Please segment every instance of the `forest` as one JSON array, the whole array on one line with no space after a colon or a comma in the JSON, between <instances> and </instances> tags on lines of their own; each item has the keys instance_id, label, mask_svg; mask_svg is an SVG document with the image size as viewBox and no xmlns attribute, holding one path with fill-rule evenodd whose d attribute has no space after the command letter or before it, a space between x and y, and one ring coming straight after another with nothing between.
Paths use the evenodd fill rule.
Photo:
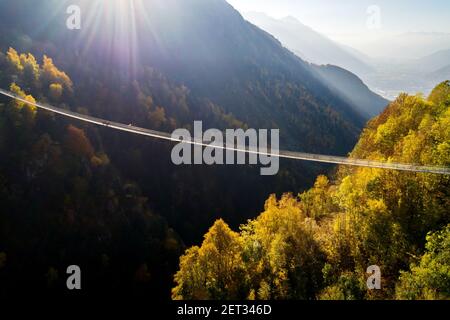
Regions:
<instances>
[{"instance_id":1,"label":"forest","mask_svg":"<svg viewBox=\"0 0 450 320\"><path fill-rule=\"evenodd\" d=\"M341 167L330 180L325 176L318 177L313 188L298 195L288 193L279 198L273 195L266 201L264 211L255 219L250 220L235 232L220 218L205 235L201 245L189 248L180 260L180 269L175 276L176 285L171 292L174 299L307 299L344 300L377 299L450 299L450 180L448 176L429 174L396 172L378 169ZM369 122L351 156L358 158L409 163L425 163L448 166L450 162L450 81L437 85L429 97L401 95L379 116ZM382 273L382 290L368 290L366 268L373 265L378 265Z\"/></svg>"},{"instance_id":2,"label":"forest","mask_svg":"<svg viewBox=\"0 0 450 320\"><path fill-rule=\"evenodd\" d=\"M259 175L259 167L251 165L239 167L177 167L170 162L170 144L126 135L67 120L23 103L0 97L0 200L2 207L0 214L0 250L1 254L0 295L11 295L29 287L38 291L44 287L51 294L60 292L65 286L65 266L76 264L87 270L85 291L92 293L107 293L111 290L128 290L138 295L145 293L157 300L169 297L179 257L186 246L201 238L204 229L218 217L222 216L234 221L238 226L243 216L250 218L275 186L297 185L294 175L284 182L289 172L268 179ZM21 53L11 47L0 53L0 85L30 101L38 101L84 113L167 131L182 125L188 126L201 117L209 126L220 128L244 128L248 126L208 100L193 97L187 88L174 85L159 72L151 68L143 70L139 81L135 81L124 88L124 80L108 81L111 90L95 83L90 72L86 72L90 79L74 81L70 75L57 67L52 59L44 54L40 60L30 53ZM249 197L234 201L242 191L254 189ZM242 178L238 188L232 183L225 182ZM304 184L303 174L300 170L299 180ZM122 108L130 103L132 110ZM89 100L89 109L82 105ZM92 95L97 99L92 104ZM239 208L248 208L241 213Z\"/></svg>"},{"instance_id":3,"label":"forest","mask_svg":"<svg viewBox=\"0 0 450 320\"><path fill-rule=\"evenodd\" d=\"M25 103L0 96L0 298L25 292L54 296L66 294L66 266L77 265L83 270L83 293L90 297L114 294L144 296L150 300L193 299L450 299L450 199L449 176L363 168L351 168L281 159L277 176L261 176L259 165L227 166L175 166L169 157L174 144L97 127L37 109ZM146 0L148 17L136 19L136 47L130 45L128 37L115 34L107 8L77 33L64 27L66 0L43 0L38 7L28 0L0 1L0 87L33 102L49 103L57 107L113 121L168 132L181 128L192 130L193 121L202 120L205 129L279 129L281 146L285 149L385 161L450 167L450 82L440 83L429 97L401 95L371 120L325 81L326 70L319 71L284 48L275 38L249 23L223 0ZM382 290L366 290L367 266L378 265L382 273ZM87 13L96 1L76 0ZM386 101L371 93L378 107Z\"/></svg>"}]
</instances>

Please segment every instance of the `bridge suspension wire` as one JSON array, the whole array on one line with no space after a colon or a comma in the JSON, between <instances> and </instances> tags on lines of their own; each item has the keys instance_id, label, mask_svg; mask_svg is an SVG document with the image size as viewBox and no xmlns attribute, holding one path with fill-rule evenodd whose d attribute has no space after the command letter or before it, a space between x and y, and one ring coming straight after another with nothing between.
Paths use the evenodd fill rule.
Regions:
<instances>
[{"instance_id":1,"label":"bridge suspension wire","mask_svg":"<svg viewBox=\"0 0 450 320\"><path fill-rule=\"evenodd\" d=\"M168 133L147 129L94 117L82 114L41 103L29 101L12 92L0 89L0 94L43 110L81 121L117 130L163 140L207 147L251 154L275 157L295 160L299 160L323 163L363 167L384 169L422 173L429 173L446 175L450 175L450 167L432 166L377 161L358 159L336 156L307 153L281 150L273 152L266 152L244 147L231 147L226 145L210 144L194 138L187 140L180 138L173 137Z\"/></svg>"}]
</instances>

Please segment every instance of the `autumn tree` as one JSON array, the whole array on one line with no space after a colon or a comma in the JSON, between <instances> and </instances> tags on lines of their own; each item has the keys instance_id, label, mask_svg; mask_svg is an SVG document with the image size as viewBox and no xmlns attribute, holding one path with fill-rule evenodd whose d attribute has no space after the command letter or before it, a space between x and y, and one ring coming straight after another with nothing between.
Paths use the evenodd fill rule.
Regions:
<instances>
[{"instance_id":1,"label":"autumn tree","mask_svg":"<svg viewBox=\"0 0 450 320\"><path fill-rule=\"evenodd\" d=\"M57 275L65 274L69 256L82 265L89 265L92 277L96 279L88 290L106 292L112 289L135 290L144 290L148 295L160 298L162 291L165 296L169 296L172 279L171 271L180 253L181 243L179 236L167 226L165 219L150 210L147 197L143 195L138 184L116 167L106 150L93 146L103 146L104 138L93 126L89 129L89 138L82 127L68 126L64 119L45 112L36 112L36 108L18 100L2 98L0 105L0 201L4 210L0 210L0 235L2 239L0 247L0 295L9 294L21 287L40 288L47 283L51 289L65 288L65 278ZM67 108L77 111L79 100L68 98L70 79L47 58L43 66L39 66L31 54L20 54L11 48L7 54L0 54L0 79L1 85L29 102L35 102L33 96L44 102L63 102ZM44 238L41 233L44 229L48 231ZM29 269L25 274L19 270ZM120 154L127 153L121 148Z\"/></svg>"},{"instance_id":2,"label":"autumn tree","mask_svg":"<svg viewBox=\"0 0 450 320\"><path fill-rule=\"evenodd\" d=\"M259 217L242 226L240 234L242 267L245 279L239 283L242 292L247 292L247 299L383 299L396 297L403 299L444 299L448 297L448 229L428 235L426 247L423 239L430 230L436 230L449 223L450 179L448 175L414 173L368 168L340 167L334 177L335 182L331 183L327 177L319 175L313 188L296 197L287 193L279 200L273 195L266 202L265 209ZM450 166L450 82L444 82L435 89L428 99L418 96L401 95L379 116L369 122L351 156L359 158L425 165ZM379 265L383 277L381 290L367 290L367 266ZM182 262L180 272L190 267L194 274L206 272L198 262L198 249L192 248ZM200 291L206 287L200 282L195 282L196 290ZM403 272L411 266L411 272ZM417 258L422 255L419 265Z\"/></svg>"},{"instance_id":3,"label":"autumn tree","mask_svg":"<svg viewBox=\"0 0 450 320\"><path fill-rule=\"evenodd\" d=\"M58 102L61 98L63 94L63 87L61 84L57 83L51 83L49 87L49 95L53 101Z\"/></svg>"},{"instance_id":4,"label":"autumn tree","mask_svg":"<svg viewBox=\"0 0 450 320\"><path fill-rule=\"evenodd\" d=\"M324 255L314 237L318 227L313 219L308 218L302 208L298 199L290 194L286 194L279 201L272 195L266 202L264 212L255 220L242 227L242 235L244 244L244 260L246 264L247 275L249 279L250 289L249 296L258 299L309 299L313 298L317 289L321 287L322 276L321 271L325 262Z\"/></svg>"},{"instance_id":5,"label":"autumn tree","mask_svg":"<svg viewBox=\"0 0 450 320\"><path fill-rule=\"evenodd\" d=\"M92 146L90 141L83 130L72 125L69 125L67 128L66 138L65 139L66 147L72 152L76 155L85 157L89 159L94 155L94 150Z\"/></svg>"},{"instance_id":6,"label":"autumn tree","mask_svg":"<svg viewBox=\"0 0 450 320\"><path fill-rule=\"evenodd\" d=\"M23 126L28 127L32 125L35 118L36 112L36 107L28 103L17 100L12 100L10 103L10 107L7 111L13 124L17 127ZM27 101L31 103L36 103L35 99L31 95L27 95L16 83L12 83L10 87L10 91L15 94Z\"/></svg>"},{"instance_id":7,"label":"autumn tree","mask_svg":"<svg viewBox=\"0 0 450 320\"><path fill-rule=\"evenodd\" d=\"M241 254L241 240L236 232L233 232L223 220L218 220L209 231L206 235L201 247L194 247L188 250L180 260L180 269L175 276L175 281L177 285L172 292L173 299L240 299L244 298L240 289L243 278L243 266Z\"/></svg>"},{"instance_id":8,"label":"autumn tree","mask_svg":"<svg viewBox=\"0 0 450 320\"><path fill-rule=\"evenodd\" d=\"M396 288L396 295L397 299L406 299L410 300L425 299L450 299L450 225L447 225L443 230L429 234L427 237L426 252L420 259L417 264L412 264L410 271L402 273Z\"/></svg>"},{"instance_id":9,"label":"autumn tree","mask_svg":"<svg viewBox=\"0 0 450 320\"><path fill-rule=\"evenodd\" d=\"M71 80L68 75L64 72L58 69L54 64L52 59L44 55L43 60L42 69L41 73L43 84L49 86L54 83L58 84L62 86L69 91L72 91L73 84Z\"/></svg>"},{"instance_id":10,"label":"autumn tree","mask_svg":"<svg viewBox=\"0 0 450 320\"><path fill-rule=\"evenodd\" d=\"M23 54L25 53L19 54L14 48L9 48L6 54L6 58L8 69L8 73L13 77L20 78L23 85L29 90L37 86L40 75L40 67L35 58L31 53Z\"/></svg>"}]
</instances>

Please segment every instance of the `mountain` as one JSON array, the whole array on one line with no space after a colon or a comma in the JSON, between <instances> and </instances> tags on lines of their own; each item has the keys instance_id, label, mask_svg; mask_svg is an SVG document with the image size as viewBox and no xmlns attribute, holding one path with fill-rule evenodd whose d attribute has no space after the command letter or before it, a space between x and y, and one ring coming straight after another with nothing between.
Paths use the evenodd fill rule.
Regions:
<instances>
[{"instance_id":1,"label":"mountain","mask_svg":"<svg viewBox=\"0 0 450 320\"><path fill-rule=\"evenodd\" d=\"M312 63L319 64L330 64L339 66L357 74L366 74L372 70L370 66L355 55L347 48L345 48L303 24L294 17L288 17L281 19L274 19L262 13L251 12L244 15L246 19L266 31L270 33L280 40L282 44L304 59Z\"/></svg>"},{"instance_id":2,"label":"mountain","mask_svg":"<svg viewBox=\"0 0 450 320\"><path fill-rule=\"evenodd\" d=\"M443 176L411 174L373 169L349 169L351 177L344 179L346 168L340 169L333 187L322 177L314 184L315 176L335 170L333 166L282 160L278 176L261 177L258 165L226 166L177 166L170 160L173 143L132 135L70 119L0 96L0 298L26 294L38 296L67 294L67 265L82 267L83 295L98 296L139 294L153 301L190 294L203 299L208 294L226 297L226 289L249 298L315 297L324 286L341 285L356 290L367 265L380 262L388 280L394 279L399 267L407 267L413 256L421 256L425 233L437 230L446 220L449 187ZM0 2L0 85L29 101L38 101L76 112L167 132L180 128L191 129L194 120L204 120L204 128L281 128L282 148L346 155L353 149L366 120L336 85L332 87L326 77L344 77L342 70L319 70L283 47L274 37L246 21L223 0L41 0L38 5L31 0L4 0ZM448 165L448 108L437 104L448 97L447 84L426 102L417 97L401 97L372 122L363 135L364 147L360 157ZM269 211L256 223L251 222L243 229L244 241L219 222L209 233L202 248L192 248L193 260L182 258L182 266L193 267L175 277L178 289L171 291L180 256L186 247L199 242L216 219L222 218L236 229L263 210ZM68 5L80 5L83 19L81 31L66 28ZM289 191L298 194L314 185L312 191L300 196L305 203L297 205L292 194L279 203L274 197ZM231 268L232 287L213 273ZM350 293L350 298L359 297L345 288L331 287L327 294ZM196 287L191 291L182 290L189 283ZM346 81L360 87L349 74ZM245 255L240 259L240 246L245 246ZM241 260L246 263L246 273L242 273ZM201 290L206 282L212 291ZM204 266L206 272L191 273ZM203 258L199 266L190 262Z\"/></svg>"},{"instance_id":3,"label":"mountain","mask_svg":"<svg viewBox=\"0 0 450 320\"><path fill-rule=\"evenodd\" d=\"M59 102L63 106L115 121L171 132L180 127L191 128L194 120L203 120L204 128L279 128L281 148L309 152L345 155L352 149L366 120L342 95L336 93L317 72L315 68L286 49L271 35L248 22L224 0L159 0L139 1L137 6L133 1L69 1L45 0L37 9L26 0L0 2L0 25L3 30L0 43L0 50L6 53L12 46L20 53L31 53L38 58L47 55L73 81L73 91L64 93ZM150 142L143 143L142 139L100 130L102 146L120 171L127 172L127 178L141 186L156 211L168 219L169 224L189 243L197 239L214 218L221 215L238 224L242 220L241 212L257 213L262 200L270 193L307 188L318 174L328 170L332 166L288 161L278 176L261 178L257 173L258 168L237 166L190 167L186 166L176 167L171 164L169 146ZM69 30L66 26L68 4L77 4L88 18L84 19L81 30ZM18 84L28 93L40 100L48 97L48 88L34 90L26 82ZM239 196L246 190L253 190L245 200ZM12 80L9 76L3 87L8 88Z\"/></svg>"},{"instance_id":4,"label":"mountain","mask_svg":"<svg viewBox=\"0 0 450 320\"><path fill-rule=\"evenodd\" d=\"M56 12L53 18L45 15L35 20L51 20L45 25L53 25L55 31L47 33L45 41L53 41L52 55L76 81L81 72L73 63L75 59L95 68L104 68L102 74L109 79L114 72L130 78L135 77L133 66L149 66L160 71L172 81L185 86L197 97L207 98L251 127L280 128L285 146L299 149L345 154L351 147L366 120L359 116L347 102L332 93L327 86L315 73L313 68L284 48L275 38L246 21L225 0L152 0L141 3L142 7L125 10L130 16L135 16L134 37L129 38L114 31L111 8L105 5L101 10L96 7L95 2L77 1L84 12L97 12L95 22L86 21L79 33L68 30L64 25L65 21L54 17L65 16L65 12ZM311 124L320 122L326 130L310 129ZM30 35L36 27L28 20L29 27L23 33ZM338 135L340 143L331 142ZM44 3L55 4L53 0L48 0ZM309 137L303 141L296 137ZM113 50L105 55L106 48ZM33 37L35 41L40 39L38 35ZM56 8L65 7L59 4Z\"/></svg>"},{"instance_id":5,"label":"mountain","mask_svg":"<svg viewBox=\"0 0 450 320\"><path fill-rule=\"evenodd\" d=\"M80 0L76 1L44 0L37 6L29 0L0 1L0 86L27 98L111 120L168 132L181 128L191 129L194 120L203 120L205 128L280 128L281 147L302 151L346 155L354 146L366 120L349 101L328 84L314 67L283 47L274 37L250 23L223 0L154 0L144 1L122 0ZM73 260L90 270L87 290L97 292L150 290L156 295L169 296L171 277L180 248L198 241L216 218L223 217L236 226L257 214L265 198L272 193L280 194L288 190L303 190L312 184L316 175L331 170L331 166L284 160L278 176L260 177L258 166L175 166L170 159L172 144L95 127L36 110L2 97L0 101L0 197L4 210L0 210L0 253L8 255L7 268L0 270L0 294L14 289L21 290L30 282L33 288L65 288L64 269ZM66 27L68 5L79 5L84 16L81 30L71 30Z\"/></svg>"},{"instance_id":6,"label":"mountain","mask_svg":"<svg viewBox=\"0 0 450 320\"><path fill-rule=\"evenodd\" d=\"M444 50L438 51L432 54L421 58L416 62L417 66L423 70L427 70L429 72L440 72L437 70L442 69L448 67L450 62L450 49L448 50Z\"/></svg>"},{"instance_id":7,"label":"mountain","mask_svg":"<svg viewBox=\"0 0 450 320\"><path fill-rule=\"evenodd\" d=\"M406 61L411 61L416 60L421 57L427 56L442 50L448 50L450 45L450 33L430 32L409 32L405 33L385 33L365 38L359 38L357 42L352 43L352 46L361 51L368 54L375 59L384 59L390 61L394 61L402 63Z\"/></svg>"},{"instance_id":8,"label":"mountain","mask_svg":"<svg viewBox=\"0 0 450 320\"><path fill-rule=\"evenodd\" d=\"M381 113L389 103L389 101L376 94L369 89L360 78L348 71L339 67L331 65L323 65L321 66L315 66L317 71L328 85L350 103L353 105L354 110L360 113L365 118L369 119Z\"/></svg>"},{"instance_id":9,"label":"mountain","mask_svg":"<svg viewBox=\"0 0 450 320\"><path fill-rule=\"evenodd\" d=\"M400 60L394 59L377 59L374 66L376 72L363 77L365 83L378 93L389 99L393 99L401 93L404 92L411 94L421 93L428 95L433 89L436 83L450 79L449 63L450 59L450 50L442 50L418 59L404 59ZM422 37L438 38L443 37L442 41L442 45L449 44L449 38L445 38L445 35L436 34L423 34ZM409 52L406 48L404 52Z\"/></svg>"},{"instance_id":10,"label":"mountain","mask_svg":"<svg viewBox=\"0 0 450 320\"><path fill-rule=\"evenodd\" d=\"M355 48L345 44L339 43L338 45L343 49L364 63L370 68L369 72L372 72L376 70L373 70L374 59L366 54Z\"/></svg>"},{"instance_id":11,"label":"mountain","mask_svg":"<svg viewBox=\"0 0 450 320\"><path fill-rule=\"evenodd\" d=\"M430 77L435 80L437 79L441 79L441 81L450 79L450 65L446 66L433 72L429 74Z\"/></svg>"},{"instance_id":12,"label":"mountain","mask_svg":"<svg viewBox=\"0 0 450 320\"><path fill-rule=\"evenodd\" d=\"M388 101L373 92L354 74L345 70L345 68L358 74L366 74L372 71L371 67L356 56L355 50L343 47L302 24L296 19L292 17L287 17L279 20L271 18L264 14L251 12L244 15L246 19L270 33L280 40L282 44L304 59L313 63L312 68L319 73L321 79L331 88L346 101L351 104L354 111L355 111L367 120L381 112L388 103ZM327 65L325 66L315 66L314 64ZM364 55L359 54L360 58ZM331 65L337 65L337 68Z\"/></svg>"}]
</instances>

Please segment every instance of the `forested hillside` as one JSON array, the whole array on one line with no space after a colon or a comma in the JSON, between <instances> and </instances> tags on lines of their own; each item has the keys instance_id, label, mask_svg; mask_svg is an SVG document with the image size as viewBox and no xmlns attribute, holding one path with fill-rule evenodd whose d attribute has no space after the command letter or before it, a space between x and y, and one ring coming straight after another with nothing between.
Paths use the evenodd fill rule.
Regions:
<instances>
[{"instance_id":1,"label":"forested hillside","mask_svg":"<svg viewBox=\"0 0 450 320\"><path fill-rule=\"evenodd\" d=\"M45 54L70 76L73 93L64 89L61 96L49 96L48 83L39 88L21 87L26 93L44 101L119 122L168 131L182 127L190 128L195 120L202 120L205 128L280 128L281 147L295 150L344 155L352 149L365 121L344 98L335 93L318 77L310 66L284 48L271 36L247 22L223 0L163 0L140 1L140 7L122 6L120 16L114 9L119 1L65 1L45 0L37 7L30 0L0 2L0 50L5 56L11 46L21 53L31 53L39 61ZM263 201L269 194L304 189L312 185L316 175L329 171L330 166L282 160L280 174L273 177L260 177L256 166L198 167L175 167L170 162L170 145L89 127L86 134L101 145L113 164L129 179L138 183L154 210L162 214L188 244L196 242L216 218L223 217L236 226L244 219L252 218L261 210ZM81 31L67 30L67 5L79 4L85 17ZM3 88L8 89L12 81L3 82ZM14 75L4 69L4 75Z\"/></svg>"},{"instance_id":2,"label":"forested hillside","mask_svg":"<svg viewBox=\"0 0 450 320\"><path fill-rule=\"evenodd\" d=\"M385 297L399 296L428 273L443 272L444 250L449 196L447 177L374 170L340 168L332 180L320 176L314 188L298 197L286 194L280 201L272 195L265 205L265 213L255 220L271 193L280 196L287 191L302 192L313 185L317 175L335 172L333 166L283 160L277 176L262 177L257 165L227 166L174 166L170 157L173 144L102 128L67 119L0 96L0 296L28 291L61 293L66 287L66 266L76 264L83 270L83 294L142 294L150 299L169 299L179 259L187 247L199 242L212 224L221 217L207 235L203 247L190 249L182 259L173 298L285 298L368 297L360 286L367 261L382 266L387 286L379 295ZM366 120L342 94L335 91L309 65L281 46L276 39L249 23L223 0L150 0L146 1L54 0L0 1L0 87L33 101L136 126L169 132L178 128L192 128L194 120L202 120L205 128L280 129L281 148L345 156L354 148ZM370 122L353 153L354 157L449 165L448 84L442 84L427 101L419 97L400 96L384 113ZM81 30L70 30L65 26L67 5L79 4L85 17ZM418 287L416 296L441 294L441 280ZM232 231L223 221L235 230L248 219L253 219L238 233Z\"/></svg>"},{"instance_id":3,"label":"forested hillside","mask_svg":"<svg viewBox=\"0 0 450 320\"><path fill-rule=\"evenodd\" d=\"M54 289L56 293L65 286L65 267L74 263L88 271L85 277L86 293L108 293L116 291L143 293L160 299L169 298L173 274L184 245L197 242L215 219L222 216L237 226L242 220L253 217L261 209L263 200L271 193L307 187L313 181L315 172L325 172L329 167L285 162L278 176L261 178L258 166L207 167L173 166L170 157L171 144L109 131L62 118L1 97L0 102L0 201L0 295L28 290ZM222 76L220 70L204 68L208 54L199 56L197 64L187 61L179 64L179 72L171 73L163 62L152 54L155 50L144 45L134 52L146 58L134 63L132 69L121 49L123 44L112 31L116 26L105 24L104 30L83 29L82 33L70 32L65 26L66 16L64 3L60 1L42 1L38 7L31 1L0 2L0 86L33 100L116 121L169 132L180 127L190 128L195 120L203 120L204 126L222 129L250 126L244 119L250 119L253 126L283 127L288 130L286 118L280 123L268 125L267 120L280 111L267 109L273 105L262 88L252 91L263 83L273 88L272 80L281 85L278 108L287 93L292 96L290 120L303 125L288 125L302 130L300 135L309 140L298 139L303 147L317 150L330 148L344 154L354 143L361 122L358 117L354 124L334 106L345 108L345 101L330 105L304 86L308 84L296 76L292 83L285 79L289 69L270 66L257 59L255 47L248 59L232 58L242 71L232 74L237 80ZM200 89L214 83L217 91L234 98L233 107L246 112L246 97L253 101L247 117L233 115L231 105L224 107L217 95L202 93L187 86L195 84L175 77L183 74L201 79ZM271 37L242 22L244 26L282 57L290 55ZM260 75L238 85L239 75L252 65ZM214 21L205 10L192 12L207 24ZM118 41L118 46L105 57L104 41ZM234 46L223 48L222 59L229 59L236 51ZM143 29L140 35L145 38L155 34L159 29ZM324 86L323 94L331 102L334 96ZM190 48L190 37L183 35L186 51ZM291 56L289 60L300 68L302 62ZM170 65L175 65L177 58L172 56L165 61ZM231 84L243 87L237 93L230 89ZM210 56L218 53L211 47L206 49ZM240 33L231 33L234 42ZM161 49L178 52L175 47ZM220 79L221 83L212 81L212 77ZM258 110L258 101L265 101ZM200 52L190 52L192 58ZM235 20L240 15L232 13ZM210 3L199 1L203 6ZM323 125L327 130L317 129Z\"/></svg>"},{"instance_id":4,"label":"forested hillside","mask_svg":"<svg viewBox=\"0 0 450 320\"><path fill-rule=\"evenodd\" d=\"M163 218L153 213L146 198L136 183L126 177L111 163L110 158L103 148L99 132L79 123L72 123L19 102L0 98L0 204L0 296L46 289L50 292L56 292L65 287L65 270L67 266L76 263L90 271L86 274L87 290L91 292L105 292L114 288L152 292L166 290L171 281L171 268L174 264L182 247L181 241ZM69 76L55 66L50 58L44 57L43 61L38 61L30 54L18 54L13 48L5 54L0 54L0 85L30 101L35 101L35 97L55 104L73 99L73 84ZM117 275L121 281L112 281Z\"/></svg>"},{"instance_id":5,"label":"forested hillside","mask_svg":"<svg viewBox=\"0 0 450 320\"><path fill-rule=\"evenodd\" d=\"M147 66L160 72L173 83L185 87L197 98L206 98L251 127L262 128L278 128L282 131L281 138L284 145L306 151L326 151L344 154L351 150L365 121L347 101L331 91L326 83L318 77L311 66L287 50L272 36L249 23L224 0L152 0L140 2L141 6L131 8L123 6L124 21L113 11L115 6L102 2L81 0L75 1L44 0L33 16L29 18L30 0L19 0L6 6L1 24L7 28L12 26L15 33L0 46L5 51L9 46L38 55L46 54L54 58L79 86L89 80L102 85L108 89L120 79L121 84L133 81L144 82L140 75ZM79 5L82 12L88 13L96 19L85 19L83 27L78 33L66 29L65 2ZM134 30L126 26L119 33L120 24L135 24ZM89 94L79 91L90 98L95 88L89 87ZM54 15L48 17L46 9L55 11ZM35 31L38 25L46 29L41 32ZM7 13L14 14L13 20ZM17 25L17 20L25 22Z\"/></svg>"},{"instance_id":6,"label":"forested hillside","mask_svg":"<svg viewBox=\"0 0 450 320\"><path fill-rule=\"evenodd\" d=\"M223 220L218 220L205 236L201 246L188 249L180 261L180 270L175 277L177 286L173 290L173 298L178 299L426 299L450 299L450 177L442 175L396 172L388 170L341 167L331 181L325 176L318 177L314 187L300 195L286 194L279 199L272 195L266 202L264 212L257 218L241 226L238 232L232 231ZM450 166L450 81L438 85L428 99L417 96L400 95L383 113L368 124L352 154L353 157L387 161ZM382 289L370 291L366 287L367 266L379 265L382 275Z\"/></svg>"},{"instance_id":7,"label":"forested hillside","mask_svg":"<svg viewBox=\"0 0 450 320\"><path fill-rule=\"evenodd\" d=\"M324 80L336 93L341 95L345 99L352 105L355 111L365 118L370 119L380 114L385 108L388 105L389 101L376 94L369 89L360 78L348 71L337 66L331 65L324 65L320 66L314 66L317 72L322 76Z\"/></svg>"}]
</instances>

